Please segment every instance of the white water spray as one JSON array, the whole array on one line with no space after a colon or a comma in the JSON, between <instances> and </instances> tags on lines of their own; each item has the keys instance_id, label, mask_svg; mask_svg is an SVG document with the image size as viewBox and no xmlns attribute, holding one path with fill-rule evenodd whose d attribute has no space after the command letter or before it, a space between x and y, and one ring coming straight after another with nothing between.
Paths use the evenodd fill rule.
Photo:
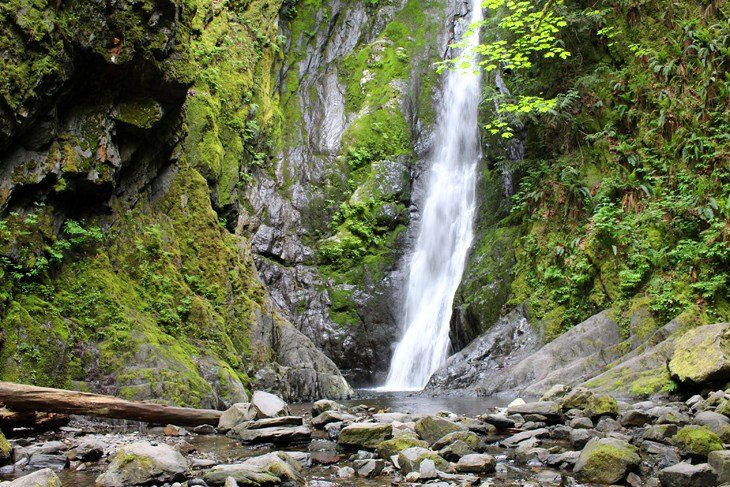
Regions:
<instances>
[{"instance_id":1,"label":"white water spray","mask_svg":"<svg viewBox=\"0 0 730 487\"><path fill-rule=\"evenodd\" d=\"M449 331L454 296L462 276L468 251L473 239L473 224L475 209L475 186L479 149L477 114L480 95L480 78L472 49L479 43L478 32L467 33L466 45L456 62L457 69L446 73L443 101L437 122L433 155L417 241L411 258L402 326L404 334L394 353L384 390L408 390L423 389L432 373L447 359L450 346ZM472 0L471 23L482 19L481 0ZM460 65L469 66L461 70Z\"/></svg>"}]
</instances>

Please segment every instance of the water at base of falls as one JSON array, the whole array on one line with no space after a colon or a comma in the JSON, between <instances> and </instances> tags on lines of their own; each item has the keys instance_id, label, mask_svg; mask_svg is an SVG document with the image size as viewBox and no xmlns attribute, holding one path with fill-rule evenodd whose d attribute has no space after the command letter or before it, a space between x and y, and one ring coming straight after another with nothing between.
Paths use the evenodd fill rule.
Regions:
<instances>
[{"instance_id":1,"label":"water at base of falls","mask_svg":"<svg viewBox=\"0 0 730 487\"><path fill-rule=\"evenodd\" d=\"M450 346L449 331L454 296L462 276L469 248L473 239L473 224L475 209L475 183L479 152L477 113L480 96L480 79L472 49L478 42L478 32L467 33L466 46L457 60L457 66L464 64L471 67L451 71L446 75L443 100L437 121L433 153L417 240L410 262L402 323L403 335L394 352L385 386L380 390L420 390L425 386L430 376L447 358ZM482 19L481 0L472 0L471 23Z\"/></svg>"}]
</instances>

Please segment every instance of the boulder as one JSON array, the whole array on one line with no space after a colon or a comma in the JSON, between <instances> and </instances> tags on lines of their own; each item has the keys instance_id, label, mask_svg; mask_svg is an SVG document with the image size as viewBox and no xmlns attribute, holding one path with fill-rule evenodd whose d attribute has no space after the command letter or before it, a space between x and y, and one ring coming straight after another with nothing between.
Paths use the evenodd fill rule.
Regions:
<instances>
[{"instance_id":1,"label":"boulder","mask_svg":"<svg viewBox=\"0 0 730 487\"><path fill-rule=\"evenodd\" d=\"M270 393L262 391L255 391L251 400L251 403L256 410L256 417L259 419L290 415L289 409L286 403L279 397Z\"/></svg>"},{"instance_id":2,"label":"boulder","mask_svg":"<svg viewBox=\"0 0 730 487\"><path fill-rule=\"evenodd\" d=\"M66 453L69 460L78 460L87 462L90 461L97 461L104 455L104 443L102 440L94 438L87 438L81 440L72 448Z\"/></svg>"},{"instance_id":3,"label":"boulder","mask_svg":"<svg viewBox=\"0 0 730 487\"><path fill-rule=\"evenodd\" d=\"M354 460L353 465L357 476L365 478L371 478L379 475L382 471L385 465L384 461L380 459L366 459L364 460Z\"/></svg>"},{"instance_id":4,"label":"boulder","mask_svg":"<svg viewBox=\"0 0 730 487\"><path fill-rule=\"evenodd\" d=\"M392 428L391 424L374 423L356 423L344 427L340 432L338 441L341 445L354 447L367 448L376 448L382 442L392 437Z\"/></svg>"},{"instance_id":5,"label":"boulder","mask_svg":"<svg viewBox=\"0 0 730 487\"><path fill-rule=\"evenodd\" d=\"M449 433L457 431L466 431L467 427L455 423L446 419L436 416L427 416L416 421L415 429L420 438L426 441L430 444L434 444L435 442Z\"/></svg>"},{"instance_id":6,"label":"boulder","mask_svg":"<svg viewBox=\"0 0 730 487\"><path fill-rule=\"evenodd\" d=\"M717 476L717 480L719 484L730 483L730 450L717 450L709 453L708 458L708 462Z\"/></svg>"},{"instance_id":7,"label":"boulder","mask_svg":"<svg viewBox=\"0 0 730 487\"><path fill-rule=\"evenodd\" d=\"M333 400L327 399L322 399L313 403L311 410L312 417L316 417L326 411L340 411L343 409L342 405Z\"/></svg>"},{"instance_id":8,"label":"boulder","mask_svg":"<svg viewBox=\"0 0 730 487\"><path fill-rule=\"evenodd\" d=\"M563 398L572 388L568 386L563 384L556 384L551 387L541 396L540 401L557 401Z\"/></svg>"},{"instance_id":9,"label":"boulder","mask_svg":"<svg viewBox=\"0 0 730 487\"><path fill-rule=\"evenodd\" d=\"M49 468L45 468L16 479L6 484L6 487L62 487L61 481L54 471Z\"/></svg>"},{"instance_id":10,"label":"boulder","mask_svg":"<svg viewBox=\"0 0 730 487\"><path fill-rule=\"evenodd\" d=\"M38 452L31 455L29 459L28 467L32 469L37 469L50 468L59 471L65 468L68 463L68 458L62 454L51 454Z\"/></svg>"},{"instance_id":11,"label":"boulder","mask_svg":"<svg viewBox=\"0 0 730 487\"><path fill-rule=\"evenodd\" d=\"M285 427L274 427L250 429L246 428L246 423L237 426L232 430L231 435L236 437L247 443L274 443L278 444L308 441L311 437L311 431L307 426Z\"/></svg>"},{"instance_id":12,"label":"boulder","mask_svg":"<svg viewBox=\"0 0 730 487\"><path fill-rule=\"evenodd\" d=\"M576 387L565 396L562 401L561 406L563 410L577 409L582 411L588 417L593 418L597 418L603 415L617 416L618 412L618 406L617 402L612 396L605 394L596 394L584 387Z\"/></svg>"},{"instance_id":13,"label":"boulder","mask_svg":"<svg viewBox=\"0 0 730 487\"><path fill-rule=\"evenodd\" d=\"M724 443L730 443L730 420L725 415L712 411L702 411L694 417L694 423L705 426L719 436Z\"/></svg>"},{"instance_id":14,"label":"boulder","mask_svg":"<svg viewBox=\"0 0 730 487\"><path fill-rule=\"evenodd\" d=\"M659 473L659 477L662 487L710 487L716 485L717 481L717 476L709 465L705 463L694 465L686 462L682 462L663 469Z\"/></svg>"},{"instance_id":15,"label":"boulder","mask_svg":"<svg viewBox=\"0 0 730 487\"><path fill-rule=\"evenodd\" d=\"M323 429L327 424L337 422L351 422L356 421L357 417L353 415L340 411L336 410L328 410L323 412L317 416L313 418L311 422L314 427L319 429Z\"/></svg>"},{"instance_id":16,"label":"boulder","mask_svg":"<svg viewBox=\"0 0 730 487\"><path fill-rule=\"evenodd\" d=\"M454 467L457 472L462 473L488 474L495 471L496 464L496 460L493 456L486 454L475 454L466 455L460 458Z\"/></svg>"},{"instance_id":17,"label":"boulder","mask_svg":"<svg viewBox=\"0 0 730 487\"><path fill-rule=\"evenodd\" d=\"M122 446L114 456L106 472L97 477L96 484L100 487L123 487L129 485L134 485L158 482L166 482L184 479L188 466L187 460L182 456L180 452L166 444L153 445L146 442L138 442Z\"/></svg>"},{"instance_id":18,"label":"boulder","mask_svg":"<svg viewBox=\"0 0 730 487\"><path fill-rule=\"evenodd\" d=\"M639 427L643 426L652 422L653 417L644 410L636 409L630 409L621 413L619 417L619 421L622 426L627 427Z\"/></svg>"},{"instance_id":19,"label":"boulder","mask_svg":"<svg viewBox=\"0 0 730 487\"><path fill-rule=\"evenodd\" d=\"M506 438L502 440L501 445L508 448L513 447L524 441L532 438L536 438L549 436L550 432L547 428L540 428L538 429L521 432Z\"/></svg>"},{"instance_id":20,"label":"boulder","mask_svg":"<svg viewBox=\"0 0 730 487\"><path fill-rule=\"evenodd\" d=\"M515 421L503 414L486 414L479 416L479 419L485 423L490 424L499 429L506 429L515 427Z\"/></svg>"},{"instance_id":21,"label":"boulder","mask_svg":"<svg viewBox=\"0 0 730 487\"><path fill-rule=\"evenodd\" d=\"M429 444L421 439L413 432L398 432L391 439L380 442L376 447L379 456L383 458L388 459L406 449L413 447L429 448Z\"/></svg>"},{"instance_id":22,"label":"boulder","mask_svg":"<svg viewBox=\"0 0 730 487\"><path fill-rule=\"evenodd\" d=\"M669 370L673 377L681 382L695 385L727 380L730 376L730 323L717 323L717 324L702 326L688 331L677 340L669 365Z\"/></svg>"},{"instance_id":23,"label":"boulder","mask_svg":"<svg viewBox=\"0 0 730 487\"><path fill-rule=\"evenodd\" d=\"M427 458L423 460L420 464L419 469L419 481L425 481L432 480L438 478L438 471L433 460Z\"/></svg>"},{"instance_id":24,"label":"boulder","mask_svg":"<svg viewBox=\"0 0 730 487\"><path fill-rule=\"evenodd\" d=\"M723 445L721 439L706 426L693 425L689 425L682 428L678 431L676 436L677 444L687 455L703 458L707 458L710 452L723 449Z\"/></svg>"},{"instance_id":25,"label":"boulder","mask_svg":"<svg viewBox=\"0 0 730 487\"><path fill-rule=\"evenodd\" d=\"M539 415L544 417L551 422L558 422L562 417L562 413L560 405L552 401L540 401L538 402L532 402L508 407L507 414L520 414L524 416L531 415Z\"/></svg>"},{"instance_id":26,"label":"boulder","mask_svg":"<svg viewBox=\"0 0 730 487\"><path fill-rule=\"evenodd\" d=\"M255 419L257 412L253 405L250 403L234 403L231 407L224 411L219 419L217 430L222 433L225 433L241 423Z\"/></svg>"},{"instance_id":27,"label":"boulder","mask_svg":"<svg viewBox=\"0 0 730 487\"><path fill-rule=\"evenodd\" d=\"M471 454L476 452L467 442L461 440L457 440L445 446L438 450L439 455L446 459L450 461L458 461L458 459L466 455Z\"/></svg>"},{"instance_id":28,"label":"boulder","mask_svg":"<svg viewBox=\"0 0 730 487\"><path fill-rule=\"evenodd\" d=\"M437 469L446 472L451 472L452 469L448 461L447 461L431 450L426 448L418 447L412 447L401 451L398 455L398 463L402 472L406 474L419 471L421 462L428 459L433 461Z\"/></svg>"},{"instance_id":29,"label":"boulder","mask_svg":"<svg viewBox=\"0 0 730 487\"><path fill-rule=\"evenodd\" d=\"M464 441L470 448L475 449L479 446L479 437L474 433L470 431L455 431L445 435L433 443L432 447L434 450L438 450L448 445L457 441Z\"/></svg>"},{"instance_id":30,"label":"boulder","mask_svg":"<svg viewBox=\"0 0 730 487\"><path fill-rule=\"evenodd\" d=\"M231 477L238 483L244 485L276 485L289 482L298 485L305 485L300 464L288 454L281 452L274 452L247 459L241 463L237 464L217 465L204 474L204 481L211 485L223 485L227 478Z\"/></svg>"},{"instance_id":31,"label":"boulder","mask_svg":"<svg viewBox=\"0 0 730 487\"><path fill-rule=\"evenodd\" d=\"M589 483L614 484L624 479L629 472L637 469L641 461L636 448L625 441L613 438L593 438L584 447L574 467L574 471L581 480Z\"/></svg>"}]
</instances>

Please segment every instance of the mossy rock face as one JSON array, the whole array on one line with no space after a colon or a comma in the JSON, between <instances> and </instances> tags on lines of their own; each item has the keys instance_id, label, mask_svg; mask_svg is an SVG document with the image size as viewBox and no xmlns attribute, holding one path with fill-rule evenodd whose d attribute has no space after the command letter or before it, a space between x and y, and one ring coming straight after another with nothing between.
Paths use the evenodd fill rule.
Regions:
<instances>
[{"instance_id":1,"label":"mossy rock face","mask_svg":"<svg viewBox=\"0 0 730 487\"><path fill-rule=\"evenodd\" d=\"M637 453L638 449L625 441L612 438L593 438L586 445L582 451L574 467L574 471L582 481L600 484L615 484L624 479L628 473L638 468L641 459Z\"/></svg>"},{"instance_id":2,"label":"mossy rock face","mask_svg":"<svg viewBox=\"0 0 730 487\"><path fill-rule=\"evenodd\" d=\"M681 382L695 385L723 381L727 381L730 376L730 323L719 323L711 325L706 325L690 330L677 340L673 354L669 364L669 369L673 377Z\"/></svg>"},{"instance_id":3,"label":"mossy rock face","mask_svg":"<svg viewBox=\"0 0 730 487\"><path fill-rule=\"evenodd\" d=\"M339 444L350 447L375 448L384 441L392 436L392 425L379 423L355 423L342 429L338 440Z\"/></svg>"},{"instance_id":4,"label":"mossy rock face","mask_svg":"<svg viewBox=\"0 0 730 487\"><path fill-rule=\"evenodd\" d=\"M428 448L429 444L418 437L415 433L409 432L402 432L395 435L392 439L384 441L378 444L376 448L379 456L385 459L389 459L394 455L398 454L402 451L412 447L417 447Z\"/></svg>"},{"instance_id":5,"label":"mossy rock face","mask_svg":"<svg viewBox=\"0 0 730 487\"><path fill-rule=\"evenodd\" d=\"M590 418L596 418L606 414L615 417L618 413L618 405L616 399L607 394L596 394L589 389L582 387L577 387L564 396L561 406L563 410L575 409L579 409L585 412Z\"/></svg>"},{"instance_id":6,"label":"mossy rock face","mask_svg":"<svg viewBox=\"0 0 730 487\"><path fill-rule=\"evenodd\" d=\"M689 455L705 458L710 452L724 449L722 441L718 435L714 433L708 428L704 426L688 425L679 430L676 436L678 446Z\"/></svg>"},{"instance_id":7,"label":"mossy rock face","mask_svg":"<svg viewBox=\"0 0 730 487\"><path fill-rule=\"evenodd\" d=\"M467 428L446 419L436 416L428 416L418 420L415 427L416 433L424 440L432 445L448 434L459 431L466 431Z\"/></svg>"}]
</instances>

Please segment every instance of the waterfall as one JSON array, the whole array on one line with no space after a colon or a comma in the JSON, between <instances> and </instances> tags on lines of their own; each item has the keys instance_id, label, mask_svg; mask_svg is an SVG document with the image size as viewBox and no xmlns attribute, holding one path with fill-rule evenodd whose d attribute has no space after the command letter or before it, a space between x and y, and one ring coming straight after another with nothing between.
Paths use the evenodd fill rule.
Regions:
<instances>
[{"instance_id":1,"label":"waterfall","mask_svg":"<svg viewBox=\"0 0 730 487\"><path fill-rule=\"evenodd\" d=\"M477 166L480 155L477 116L480 93L480 78L472 49L479 41L478 32L467 33L466 45L456 62L457 69L448 72L445 79L443 98L436 125L434 147L416 244L410 261L406 294L401 325L404 334L395 349L384 389L392 390L423 389L431 375L446 359L450 348L449 331L454 296L462 277L469 248L472 242L475 207L475 186ZM471 23L482 19L481 0L472 0Z\"/></svg>"}]
</instances>

